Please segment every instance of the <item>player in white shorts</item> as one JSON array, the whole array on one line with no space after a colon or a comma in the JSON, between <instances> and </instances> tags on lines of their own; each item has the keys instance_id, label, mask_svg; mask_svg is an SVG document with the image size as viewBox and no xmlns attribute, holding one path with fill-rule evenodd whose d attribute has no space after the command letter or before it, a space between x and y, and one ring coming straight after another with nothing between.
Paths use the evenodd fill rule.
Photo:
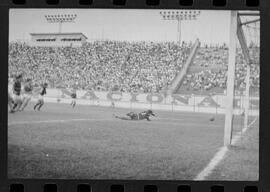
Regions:
<instances>
[{"instance_id":1,"label":"player in white shorts","mask_svg":"<svg viewBox=\"0 0 270 192\"><path fill-rule=\"evenodd\" d=\"M22 111L23 111L26 106L27 106L31 99L32 95L33 88L32 81L29 77L26 81L26 82L24 86L24 92L23 96L22 105L21 105L19 110Z\"/></svg>"},{"instance_id":2,"label":"player in white shorts","mask_svg":"<svg viewBox=\"0 0 270 192\"><path fill-rule=\"evenodd\" d=\"M9 109L12 110L14 102L13 99L12 89L13 79L11 78L9 78L8 87L8 101Z\"/></svg>"},{"instance_id":3,"label":"player in white shorts","mask_svg":"<svg viewBox=\"0 0 270 192\"><path fill-rule=\"evenodd\" d=\"M46 89L48 84L46 83L45 83L41 85L41 92L39 94L38 101L34 107L34 109L35 111L37 107L38 111L40 111L41 107L44 105L44 101L43 97L46 93Z\"/></svg>"},{"instance_id":4,"label":"player in white shorts","mask_svg":"<svg viewBox=\"0 0 270 192\"><path fill-rule=\"evenodd\" d=\"M76 90L74 87L71 94L72 101L71 99L71 104L70 105L74 108L76 104L76 99L77 97Z\"/></svg>"}]
</instances>

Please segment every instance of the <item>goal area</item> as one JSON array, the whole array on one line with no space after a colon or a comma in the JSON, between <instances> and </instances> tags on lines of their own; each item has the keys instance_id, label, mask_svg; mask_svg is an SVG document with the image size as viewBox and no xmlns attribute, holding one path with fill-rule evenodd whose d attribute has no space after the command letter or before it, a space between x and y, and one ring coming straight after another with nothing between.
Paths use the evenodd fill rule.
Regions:
<instances>
[{"instance_id":1,"label":"goal area","mask_svg":"<svg viewBox=\"0 0 270 192\"><path fill-rule=\"evenodd\" d=\"M229 52L227 78L226 101L224 135L224 144L225 146L234 144L233 135L238 134L238 135L244 133L249 128L253 126L259 118L259 90L260 54L260 17L259 12L251 11L231 11L230 20L230 33L228 51Z\"/></svg>"}]
</instances>

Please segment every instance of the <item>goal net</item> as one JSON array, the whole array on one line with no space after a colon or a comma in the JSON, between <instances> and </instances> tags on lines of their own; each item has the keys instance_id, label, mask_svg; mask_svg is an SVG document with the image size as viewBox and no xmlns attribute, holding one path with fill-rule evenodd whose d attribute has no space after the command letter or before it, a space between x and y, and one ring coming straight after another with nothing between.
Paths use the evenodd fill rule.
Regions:
<instances>
[{"instance_id":1,"label":"goal net","mask_svg":"<svg viewBox=\"0 0 270 192\"><path fill-rule=\"evenodd\" d=\"M232 126L232 130L231 145L235 144L233 138L237 135L242 135L246 130L250 128L259 126L259 101L260 67L260 18L259 13L257 14L246 12L238 12L237 17L237 33L236 52L234 82L233 105Z\"/></svg>"}]
</instances>

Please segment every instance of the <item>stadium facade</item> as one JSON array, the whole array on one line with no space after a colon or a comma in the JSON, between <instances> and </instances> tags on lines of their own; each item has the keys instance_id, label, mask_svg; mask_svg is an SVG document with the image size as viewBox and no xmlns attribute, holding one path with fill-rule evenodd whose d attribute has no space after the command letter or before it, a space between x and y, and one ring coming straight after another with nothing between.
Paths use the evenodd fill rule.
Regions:
<instances>
[{"instance_id":1,"label":"stadium facade","mask_svg":"<svg viewBox=\"0 0 270 192\"><path fill-rule=\"evenodd\" d=\"M79 33L31 33L31 45L34 46L42 46L46 47L55 46L59 47L64 46L79 47L86 43L87 38L83 33L77 32Z\"/></svg>"}]
</instances>

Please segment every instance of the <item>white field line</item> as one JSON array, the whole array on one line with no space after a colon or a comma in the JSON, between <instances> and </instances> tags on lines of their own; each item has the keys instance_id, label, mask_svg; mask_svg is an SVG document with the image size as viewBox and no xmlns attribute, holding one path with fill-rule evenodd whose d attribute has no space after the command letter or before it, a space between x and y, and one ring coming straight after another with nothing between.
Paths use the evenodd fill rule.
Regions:
<instances>
[{"instance_id":1,"label":"white field line","mask_svg":"<svg viewBox=\"0 0 270 192\"><path fill-rule=\"evenodd\" d=\"M190 126L199 127L197 126L203 127L201 126L206 127L220 127L220 125L218 124L208 124L192 123L193 122L189 123L185 122L181 124L180 122L182 121L186 121L184 119L180 120L182 119L167 119L167 118L163 120L181 121L179 122L174 122L158 121L152 121L148 123L164 124L168 125L169 127L171 124L175 124L180 126L178 127L185 126Z\"/></svg>"},{"instance_id":2,"label":"white field line","mask_svg":"<svg viewBox=\"0 0 270 192\"><path fill-rule=\"evenodd\" d=\"M193 179L196 180L205 180L206 177L210 175L215 168L224 158L228 151L228 147L226 146L224 146L219 149L219 150L211 160L207 166ZM234 145L238 142L242 135L243 134L247 131L250 126L251 126L256 122L257 118L256 118L248 125L249 126L241 131L243 132L238 132L232 139L232 145Z\"/></svg>"},{"instance_id":3,"label":"white field line","mask_svg":"<svg viewBox=\"0 0 270 192\"><path fill-rule=\"evenodd\" d=\"M21 121L11 122L7 124L9 125L13 125L28 124L34 124L49 123L63 123L77 121L107 121L112 119L67 119L63 120L59 119L60 120L49 120L33 121Z\"/></svg>"},{"instance_id":4,"label":"white field line","mask_svg":"<svg viewBox=\"0 0 270 192\"><path fill-rule=\"evenodd\" d=\"M63 119L49 120L33 121L20 121L12 122L8 123L8 125L12 125L27 124L32 124L49 123L63 123L75 121L105 121L116 120L114 119L90 119L84 118L86 119ZM184 119L179 119L163 118L159 118L163 120L181 121L186 120ZM139 122L143 122L141 121L136 121ZM151 121L154 122L156 121Z\"/></svg>"},{"instance_id":5,"label":"white field line","mask_svg":"<svg viewBox=\"0 0 270 192\"><path fill-rule=\"evenodd\" d=\"M12 122L8 123L9 126L12 125L32 124L53 123L65 123L77 121L114 121L115 119L111 118L113 119L66 119L50 120L32 121L20 121ZM129 122L140 123L150 123L161 124L165 124L169 126L172 124L175 124L181 126L181 125L188 126L199 126L199 124L190 122L188 123L186 122L182 124L180 122L186 121L186 119L182 119L178 118L177 119L171 118L159 118L160 121L154 120L150 122L144 121L131 121ZM204 126L213 127L218 127L221 125L215 124L207 124ZM164 120L170 121L172 122L161 121ZM174 122L172 121L177 121L180 123ZM122 121L124 120L120 120L118 121Z\"/></svg>"},{"instance_id":6,"label":"white field line","mask_svg":"<svg viewBox=\"0 0 270 192\"><path fill-rule=\"evenodd\" d=\"M228 151L228 147L226 146L222 147L221 147L219 151L218 151L210 162L194 179L195 180L204 180L214 169L221 161L225 156ZM7 125L33 124L48 123L63 123L75 121L109 121L114 119L66 119L64 120L52 120L32 121L22 121L12 122ZM248 129L243 129L241 133L237 133L235 137L232 140L232 144L236 144L240 138L242 134L246 132L247 130ZM186 120L184 119L163 118L162 118L160 119L167 120L172 120L179 121ZM254 124L256 122L257 118L255 118L248 126L248 128ZM185 125L197 125L199 124L193 123L185 123ZM161 122L153 121L151 122L159 123ZM169 124L166 122L162 122L167 124ZM214 126L216 125L212 125L210 126Z\"/></svg>"}]
</instances>

